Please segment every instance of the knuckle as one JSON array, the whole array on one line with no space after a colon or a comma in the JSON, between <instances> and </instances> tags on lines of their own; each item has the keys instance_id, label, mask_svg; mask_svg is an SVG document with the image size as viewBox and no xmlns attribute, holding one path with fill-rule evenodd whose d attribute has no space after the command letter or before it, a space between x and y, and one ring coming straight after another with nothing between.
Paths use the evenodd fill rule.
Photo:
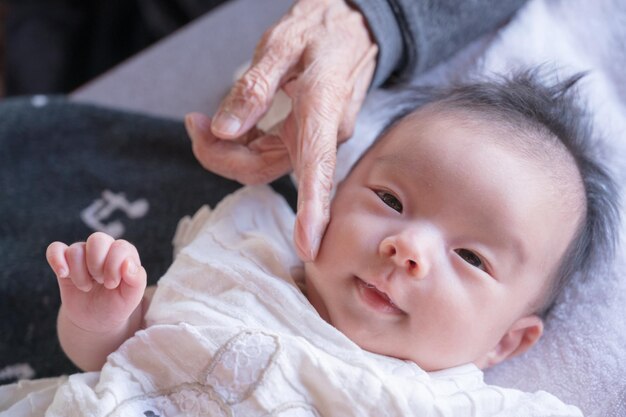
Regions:
<instances>
[{"instance_id":1,"label":"knuckle","mask_svg":"<svg viewBox=\"0 0 626 417\"><path fill-rule=\"evenodd\" d=\"M339 128L338 133L338 140L339 142L343 142L353 136L354 132L354 128L355 127L350 124L342 123Z\"/></svg>"},{"instance_id":2,"label":"knuckle","mask_svg":"<svg viewBox=\"0 0 626 417\"><path fill-rule=\"evenodd\" d=\"M341 122L339 126L338 133L338 141L343 142L349 138L353 136L355 129L355 125L354 121L350 118L344 118Z\"/></svg>"},{"instance_id":3,"label":"knuckle","mask_svg":"<svg viewBox=\"0 0 626 417\"><path fill-rule=\"evenodd\" d=\"M68 256L73 257L71 258L77 257L82 255L84 251L83 243L81 242L77 242L72 244L68 247L67 252Z\"/></svg>"},{"instance_id":4,"label":"knuckle","mask_svg":"<svg viewBox=\"0 0 626 417\"><path fill-rule=\"evenodd\" d=\"M275 45L284 43L285 39L283 32L284 22L278 22L278 23L268 28L262 35L256 50L262 54L265 54L269 50Z\"/></svg>"},{"instance_id":5,"label":"knuckle","mask_svg":"<svg viewBox=\"0 0 626 417\"><path fill-rule=\"evenodd\" d=\"M306 26L299 20L289 18L288 14L279 21L266 30L261 37L257 50L264 52L271 51L280 53L292 48L294 46L292 41Z\"/></svg>"},{"instance_id":6,"label":"knuckle","mask_svg":"<svg viewBox=\"0 0 626 417\"><path fill-rule=\"evenodd\" d=\"M246 74L237 81L235 91L236 89L236 96L248 103L248 105L255 106L267 106L271 90L270 83L261 68L254 66Z\"/></svg>"},{"instance_id":7,"label":"knuckle","mask_svg":"<svg viewBox=\"0 0 626 417\"><path fill-rule=\"evenodd\" d=\"M93 233L88 237L87 241L104 241L112 238L107 234L103 232L98 231Z\"/></svg>"},{"instance_id":8,"label":"knuckle","mask_svg":"<svg viewBox=\"0 0 626 417\"><path fill-rule=\"evenodd\" d=\"M111 250L121 251L125 251L130 249L133 246L127 240L123 239L116 239L111 245Z\"/></svg>"}]
</instances>

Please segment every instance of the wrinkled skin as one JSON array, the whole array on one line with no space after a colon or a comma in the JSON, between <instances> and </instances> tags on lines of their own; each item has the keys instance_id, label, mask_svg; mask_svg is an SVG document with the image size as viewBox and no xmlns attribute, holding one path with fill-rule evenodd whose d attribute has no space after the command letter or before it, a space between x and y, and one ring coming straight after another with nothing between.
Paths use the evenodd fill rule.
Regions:
<instances>
[{"instance_id":1,"label":"wrinkled skin","mask_svg":"<svg viewBox=\"0 0 626 417\"><path fill-rule=\"evenodd\" d=\"M293 170L298 180L298 210L294 236L295 245L301 260L308 261L315 259L321 238L329 219L329 204L336 159L337 145L352 136L356 118L372 79L376 64L377 47L370 35L362 15L342 0L299 0L282 19L265 33L257 47L250 69L237 81L223 101L213 120L199 113L188 114L186 118L187 130L192 139L194 155L206 169L245 184L267 183ZM292 110L285 120L266 133L254 127L271 105L276 93L281 88L292 99Z\"/></svg>"}]
</instances>

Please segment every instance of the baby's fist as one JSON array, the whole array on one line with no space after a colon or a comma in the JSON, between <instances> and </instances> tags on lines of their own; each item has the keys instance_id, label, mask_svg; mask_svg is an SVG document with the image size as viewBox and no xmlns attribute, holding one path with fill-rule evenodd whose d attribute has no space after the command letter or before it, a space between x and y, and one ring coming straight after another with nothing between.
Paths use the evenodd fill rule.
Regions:
<instances>
[{"instance_id":1,"label":"baby's fist","mask_svg":"<svg viewBox=\"0 0 626 417\"><path fill-rule=\"evenodd\" d=\"M95 232L84 242L78 242L68 246L60 242L55 242L49 245L46 254L48 262L59 279L69 278L76 288L84 292L90 291L95 284L101 284L107 289L115 289L123 282L132 286L141 285L139 270L141 265L138 253L135 247L125 240L115 240L110 236L100 232Z\"/></svg>"},{"instance_id":2,"label":"baby's fist","mask_svg":"<svg viewBox=\"0 0 626 417\"><path fill-rule=\"evenodd\" d=\"M124 240L116 240L106 234L98 232L90 235L86 242L78 242L69 246L60 242L55 242L49 245L46 252L46 258L57 277L64 309L75 324L87 330L102 331L126 320L140 303L145 289L147 280L146 271L142 266L136 247Z\"/></svg>"}]
</instances>

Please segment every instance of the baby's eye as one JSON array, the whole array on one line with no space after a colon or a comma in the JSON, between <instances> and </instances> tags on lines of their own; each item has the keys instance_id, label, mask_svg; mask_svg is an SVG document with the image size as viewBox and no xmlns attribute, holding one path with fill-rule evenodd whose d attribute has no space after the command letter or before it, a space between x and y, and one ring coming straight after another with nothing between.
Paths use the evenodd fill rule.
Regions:
<instances>
[{"instance_id":1,"label":"baby's eye","mask_svg":"<svg viewBox=\"0 0 626 417\"><path fill-rule=\"evenodd\" d=\"M456 249L455 252L466 262L473 266L482 270L486 270L484 265L483 262L479 256L470 250L466 249Z\"/></svg>"},{"instance_id":2,"label":"baby's eye","mask_svg":"<svg viewBox=\"0 0 626 417\"><path fill-rule=\"evenodd\" d=\"M390 193L385 191L376 191L376 193L381 200L387 205L400 213L402 213L403 208L402 204L398 199L397 197Z\"/></svg>"}]
</instances>

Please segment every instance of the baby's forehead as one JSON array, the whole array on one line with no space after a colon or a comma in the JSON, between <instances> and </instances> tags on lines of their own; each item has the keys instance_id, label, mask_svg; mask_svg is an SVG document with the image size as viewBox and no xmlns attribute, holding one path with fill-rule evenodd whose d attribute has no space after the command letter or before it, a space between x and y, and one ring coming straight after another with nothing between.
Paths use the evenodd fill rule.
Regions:
<instances>
[{"instance_id":1,"label":"baby's forehead","mask_svg":"<svg viewBox=\"0 0 626 417\"><path fill-rule=\"evenodd\" d=\"M394 152L406 154L420 151L420 138L425 136L446 137L444 132L453 129L462 135L465 130L474 140L473 151L491 145L496 145L525 159L543 164L547 174L559 166L576 168L575 160L565 145L550 130L538 123L501 111L463 107L440 102L434 102L418 108L394 123L382 133L370 150L378 146L388 148L394 147L384 146L385 142L391 142L404 139L408 144ZM445 147L459 146L459 143L448 139L440 144ZM576 174L575 178L579 177L577 169L570 170L570 174Z\"/></svg>"},{"instance_id":2,"label":"baby's forehead","mask_svg":"<svg viewBox=\"0 0 626 417\"><path fill-rule=\"evenodd\" d=\"M556 135L552 134L549 129L531 121L526 121L519 117L507 117L505 113L493 112L444 104L436 102L424 106L406 115L384 131L370 149L375 162L394 160L411 160L423 155L426 142L435 142L445 155L446 150L461 147L468 152L490 152L490 147L495 147L524 161L530 170L539 170L541 175L551 179L556 188L573 204L581 205L585 198L584 187L579 169L572 154Z\"/></svg>"},{"instance_id":3,"label":"baby's forehead","mask_svg":"<svg viewBox=\"0 0 626 417\"><path fill-rule=\"evenodd\" d=\"M485 109L468 107L442 102L433 102L416 109L395 122L383 132L381 139L385 138L395 131L414 132L419 135L425 128L436 134L448 129L465 130L474 134L477 140L491 140L500 144L510 146L517 146L521 143L534 143L537 147L543 144L562 145L559 140L546 129L536 123L515 115L494 109ZM445 145L453 145L453 142Z\"/></svg>"}]
</instances>

